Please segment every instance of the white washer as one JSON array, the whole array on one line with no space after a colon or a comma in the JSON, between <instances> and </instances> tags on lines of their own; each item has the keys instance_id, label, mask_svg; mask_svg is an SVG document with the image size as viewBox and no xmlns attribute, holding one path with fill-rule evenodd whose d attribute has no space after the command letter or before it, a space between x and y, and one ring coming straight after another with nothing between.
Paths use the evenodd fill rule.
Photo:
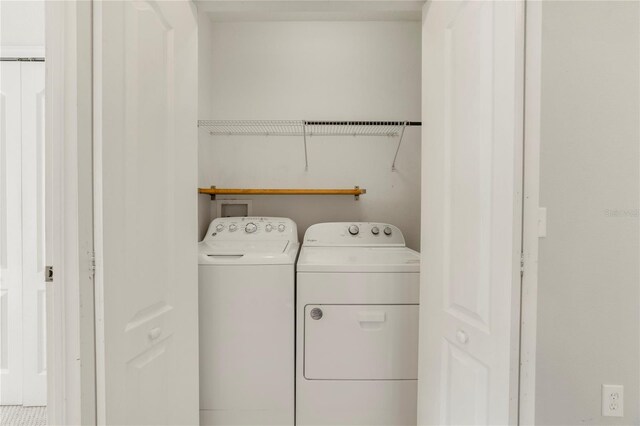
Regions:
<instances>
[{"instance_id":1,"label":"white washer","mask_svg":"<svg viewBox=\"0 0 640 426\"><path fill-rule=\"evenodd\" d=\"M311 226L306 232L297 265L297 320L296 425L415 425L417 412L417 369L418 363L419 253L406 247L402 232L393 225L378 223L325 223Z\"/></svg>"},{"instance_id":2,"label":"white washer","mask_svg":"<svg viewBox=\"0 0 640 426\"><path fill-rule=\"evenodd\" d=\"M299 247L296 224L292 220L284 218L240 217L215 219L210 225L205 238L199 245L199 325L200 347L200 421L202 425L294 425L294 374L295 262Z\"/></svg>"}]
</instances>

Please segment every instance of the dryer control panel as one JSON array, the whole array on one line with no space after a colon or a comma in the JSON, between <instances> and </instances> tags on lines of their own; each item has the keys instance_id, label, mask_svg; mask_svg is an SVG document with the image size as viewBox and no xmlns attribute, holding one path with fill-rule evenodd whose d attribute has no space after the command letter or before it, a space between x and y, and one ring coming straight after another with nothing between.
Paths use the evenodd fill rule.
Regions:
<instances>
[{"instance_id":1,"label":"dryer control panel","mask_svg":"<svg viewBox=\"0 0 640 426\"><path fill-rule=\"evenodd\" d=\"M306 246L384 246L405 247L405 239L400 229L393 225L385 223L375 222L335 222L333 223L322 223L313 225L306 230L303 244Z\"/></svg>"},{"instance_id":2,"label":"dryer control panel","mask_svg":"<svg viewBox=\"0 0 640 426\"><path fill-rule=\"evenodd\" d=\"M214 240L218 241L223 240L286 240L298 242L297 229L295 222L288 218L260 217L225 217L214 219L209 226L207 233L204 240Z\"/></svg>"}]
</instances>

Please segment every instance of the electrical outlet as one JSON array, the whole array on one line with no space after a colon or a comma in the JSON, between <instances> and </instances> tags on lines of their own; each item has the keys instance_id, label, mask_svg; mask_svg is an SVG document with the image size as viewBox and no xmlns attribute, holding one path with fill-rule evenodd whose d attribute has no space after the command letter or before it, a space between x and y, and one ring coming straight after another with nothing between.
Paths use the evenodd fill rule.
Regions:
<instances>
[{"instance_id":1,"label":"electrical outlet","mask_svg":"<svg viewBox=\"0 0 640 426\"><path fill-rule=\"evenodd\" d=\"M608 385L602 384L602 415L610 417L624 417L623 409L624 407L623 403L624 389L622 385Z\"/></svg>"}]
</instances>

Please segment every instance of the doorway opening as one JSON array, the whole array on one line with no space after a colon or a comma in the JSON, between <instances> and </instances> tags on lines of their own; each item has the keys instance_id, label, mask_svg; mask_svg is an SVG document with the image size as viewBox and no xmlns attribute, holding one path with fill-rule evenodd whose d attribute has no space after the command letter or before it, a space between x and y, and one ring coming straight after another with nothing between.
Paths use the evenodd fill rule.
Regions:
<instances>
[{"instance_id":1,"label":"doorway opening","mask_svg":"<svg viewBox=\"0 0 640 426\"><path fill-rule=\"evenodd\" d=\"M1 26L0 47L0 424L43 425L47 424L47 339L45 261L45 76L44 49L44 2L3 2L0 9Z\"/></svg>"},{"instance_id":2,"label":"doorway opening","mask_svg":"<svg viewBox=\"0 0 640 426\"><path fill-rule=\"evenodd\" d=\"M0 66L0 91L2 95L0 114L3 130L0 135L0 255L0 376L0 401L3 424L13 424L16 419L26 416L34 420L26 424L46 424L47 381L46 336L45 239L44 188L44 57L8 58L3 56ZM29 410L25 407L40 407Z\"/></svg>"}]
</instances>

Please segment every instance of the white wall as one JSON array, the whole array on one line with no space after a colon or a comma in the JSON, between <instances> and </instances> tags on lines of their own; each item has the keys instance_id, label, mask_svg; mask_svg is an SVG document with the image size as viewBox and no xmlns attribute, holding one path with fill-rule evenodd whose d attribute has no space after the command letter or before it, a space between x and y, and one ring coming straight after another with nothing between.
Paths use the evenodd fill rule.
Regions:
<instances>
[{"instance_id":1,"label":"white wall","mask_svg":"<svg viewBox=\"0 0 640 426\"><path fill-rule=\"evenodd\" d=\"M542 8L542 24L541 206L548 207L548 236L540 240L536 393L536 424L589 425L639 424L640 420L638 407L640 371L639 218L639 92L640 11L638 2L544 2ZM601 417L601 387L603 383L625 385L625 418Z\"/></svg>"},{"instance_id":2,"label":"white wall","mask_svg":"<svg viewBox=\"0 0 640 426\"><path fill-rule=\"evenodd\" d=\"M44 1L2 1L0 4L0 44L3 48L7 47L28 49L31 51L33 47L41 49L41 56L44 52L45 29L44 24ZM11 56L15 54L13 51L3 51L3 56ZM35 53L27 53L32 56Z\"/></svg>"},{"instance_id":3,"label":"white wall","mask_svg":"<svg viewBox=\"0 0 640 426\"><path fill-rule=\"evenodd\" d=\"M212 100L210 119L399 120L420 120L421 90L421 24L417 22L214 22L211 29L212 65L210 69ZM211 179L202 186L237 187L349 188L357 185L368 190L358 201L346 196L254 196L253 215L290 217L297 222L301 238L305 229L313 223L331 221L377 221L393 223L402 229L411 248L419 249L420 221L420 128L409 128L406 133L397 162L397 173L390 170L398 139L363 137L313 137L308 140L309 171L305 173L302 137L207 137L212 152L200 151L207 159L201 163L201 175Z\"/></svg>"}]
</instances>

